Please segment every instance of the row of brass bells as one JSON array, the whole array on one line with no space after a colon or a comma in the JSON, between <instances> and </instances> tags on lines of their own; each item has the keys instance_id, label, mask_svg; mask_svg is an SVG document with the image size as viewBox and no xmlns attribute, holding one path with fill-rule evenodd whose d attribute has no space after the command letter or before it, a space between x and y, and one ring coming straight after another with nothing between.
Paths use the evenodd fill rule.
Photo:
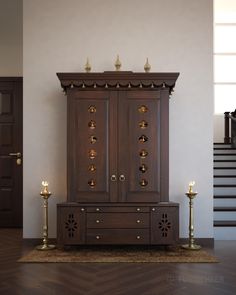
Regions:
<instances>
[{"instance_id":1,"label":"row of brass bells","mask_svg":"<svg viewBox=\"0 0 236 295\"><path fill-rule=\"evenodd\" d=\"M89 157L90 159L94 159L97 155L97 152L93 149L92 148L89 152ZM94 179L90 179L88 182L88 184L92 190L96 185L96 181ZM95 129L96 127L96 122L93 120L92 120L88 123L88 127L91 129ZM89 106L88 111L91 114L95 114L96 112L96 107L92 105L93 106ZM93 135L91 135L89 139L91 144L95 144L97 140L97 137ZM96 167L94 164L90 164L92 165L89 165L88 169L90 172L94 172L96 171ZM87 61L85 70L88 72L91 70L91 67L88 60Z\"/></svg>"}]
</instances>

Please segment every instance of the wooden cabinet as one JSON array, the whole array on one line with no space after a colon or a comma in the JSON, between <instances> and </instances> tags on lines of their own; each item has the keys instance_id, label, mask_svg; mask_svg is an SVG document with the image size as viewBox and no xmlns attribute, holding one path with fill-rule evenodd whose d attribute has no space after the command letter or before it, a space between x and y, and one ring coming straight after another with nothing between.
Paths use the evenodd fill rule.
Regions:
<instances>
[{"instance_id":1,"label":"wooden cabinet","mask_svg":"<svg viewBox=\"0 0 236 295\"><path fill-rule=\"evenodd\" d=\"M159 232L154 225L159 217L154 214L151 209L165 202L170 218L174 207L176 217L177 207L169 202L169 157L168 153L169 139L169 98L179 73L155 73L105 72L103 73L59 73L58 77L67 96L68 121L67 125L68 137L68 155L67 159L68 171L68 194L67 199L69 203L58 205L58 235L60 244L68 244L68 239L74 244L92 243L118 244L149 244L152 240L153 244L158 244L162 234L152 234L153 230ZM65 212L71 212L77 224L80 224L79 231L70 240L65 226L66 222ZM177 217L172 229L174 233L160 243L166 240L169 244L173 243L178 235ZM79 211L83 205L84 212Z\"/></svg>"}]
</instances>

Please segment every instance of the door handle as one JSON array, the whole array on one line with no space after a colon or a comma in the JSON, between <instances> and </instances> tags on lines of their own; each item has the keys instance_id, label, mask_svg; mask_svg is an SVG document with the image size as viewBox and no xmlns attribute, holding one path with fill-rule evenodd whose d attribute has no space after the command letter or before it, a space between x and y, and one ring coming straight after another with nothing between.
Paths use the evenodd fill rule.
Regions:
<instances>
[{"instance_id":1,"label":"door handle","mask_svg":"<svg viewBox=\"0 0 236 295\"><path fill-rule=\"evenodd\" d=\"M17 165L21 165L22 163L22 159L21 161L22 154L19 152L15 153L9 153L9 156L18 158L16 159L16 163Z\"/></svg>"},{"instance_id":2,"label":"door handle","mask_svg":"<svg viewBox=\"0 0 236 295\"><path fill-rule=\"evenodd\" d=\"M9 156L20 158L21 158L21 153L19 152L15 153L9 153Z\"/></svg>"},{"instance_id":3,"label":"door handle","mask_svg":"<svg viewBox=\"0 0 236 295\"><path fill-rule=\"evenodd\" d=\"M125 177L122 173L122 175L120 175L119 180L123 182L124 180L125 182Z\"/></svg>"}]
</instances>

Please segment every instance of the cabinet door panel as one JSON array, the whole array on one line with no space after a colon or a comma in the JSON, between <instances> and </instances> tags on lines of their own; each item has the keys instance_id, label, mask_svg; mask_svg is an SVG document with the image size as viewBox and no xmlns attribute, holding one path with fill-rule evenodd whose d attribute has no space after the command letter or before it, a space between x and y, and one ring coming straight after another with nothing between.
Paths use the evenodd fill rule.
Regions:
<instances>
[{"instance_id":1,"label":"cabinet door panel","mask_svg":"<svg viewBox=\"0 0 236 295\"><path fill-rule=\"evenodd\" d=\"M114 120L116 120L116 97L112 97L109 92L99 91L73 91L69 97L69 113L72 114L68 121L69 127L68 166L68 182L71 200L82 202L108 202L113 200L116 196L117 182L110 182L110 175L116 172L116 128L114 128Z\"/></svg>"},{"instance_id":2,"label":"cabinet door panel","mask_svg":"<svg viewBox=\"0 0 236 295\"><path fill-rule=\"evenodd\" d=\"M160 91L137 91L127 92L129 91L121 93L119 100L119 174L125 176L125 179L120 179L119 186L121 201L132 202L158 202L160 199Z\"/></svg>"}]
</instances>

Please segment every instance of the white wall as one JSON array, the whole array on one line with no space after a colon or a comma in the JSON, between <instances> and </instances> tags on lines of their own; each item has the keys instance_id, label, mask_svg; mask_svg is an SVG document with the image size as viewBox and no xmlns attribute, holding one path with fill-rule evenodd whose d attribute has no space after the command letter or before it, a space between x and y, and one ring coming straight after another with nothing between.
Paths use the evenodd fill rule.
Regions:
<instances>
[{"instance_id":1,"label":"white wall","mask_svg":"<svg viewBox=\"0 0 236 295\"><path fill-rule=\"evenodd\" d=\"M22 76L23 72L23 18L23 4L22 0L0 0L0 76Z\"/></svg>"},{"instance_id":2,"label":"white wall","mask_svg":"<svg viewBox=\"0 0 236 295\"><path fill-rule=\"evenodd\" d=\"M173 96L170 101L170 196L172 201L180 202L181 236L187 236L188 228L188 203L184 194L187 189L188 182L194 178L199 195L195 201L196 237L213 237L212 218L213 220L212 183L213 102L212 43L213 36L212 29L212 0L206 0L128 0L113 1L109 0L42 0L38 1L24 0L24 238L41 236L42 212L39 194L41 179L46 178L50 183L53 196L50 200L50 235L55 237L56 219L56 203L66 200L66 99L62 93L56 72L82 71L88 55L94 71L113 70L115 57L119 52L123 70L142 71L147 55L152 66L152 71L174 71L181 72Z\"/></svg>"},{"instance_id":3,"label":"white wall","mask_svg":"<svg viewBox=\"0 0 236 295\"><path fill-rule=\"evenodd\" d=\"M224 142L224 114L215 114L214 117L214 134L213 139L214 137L214 142Z\"/></svg>"}]
</instances>

